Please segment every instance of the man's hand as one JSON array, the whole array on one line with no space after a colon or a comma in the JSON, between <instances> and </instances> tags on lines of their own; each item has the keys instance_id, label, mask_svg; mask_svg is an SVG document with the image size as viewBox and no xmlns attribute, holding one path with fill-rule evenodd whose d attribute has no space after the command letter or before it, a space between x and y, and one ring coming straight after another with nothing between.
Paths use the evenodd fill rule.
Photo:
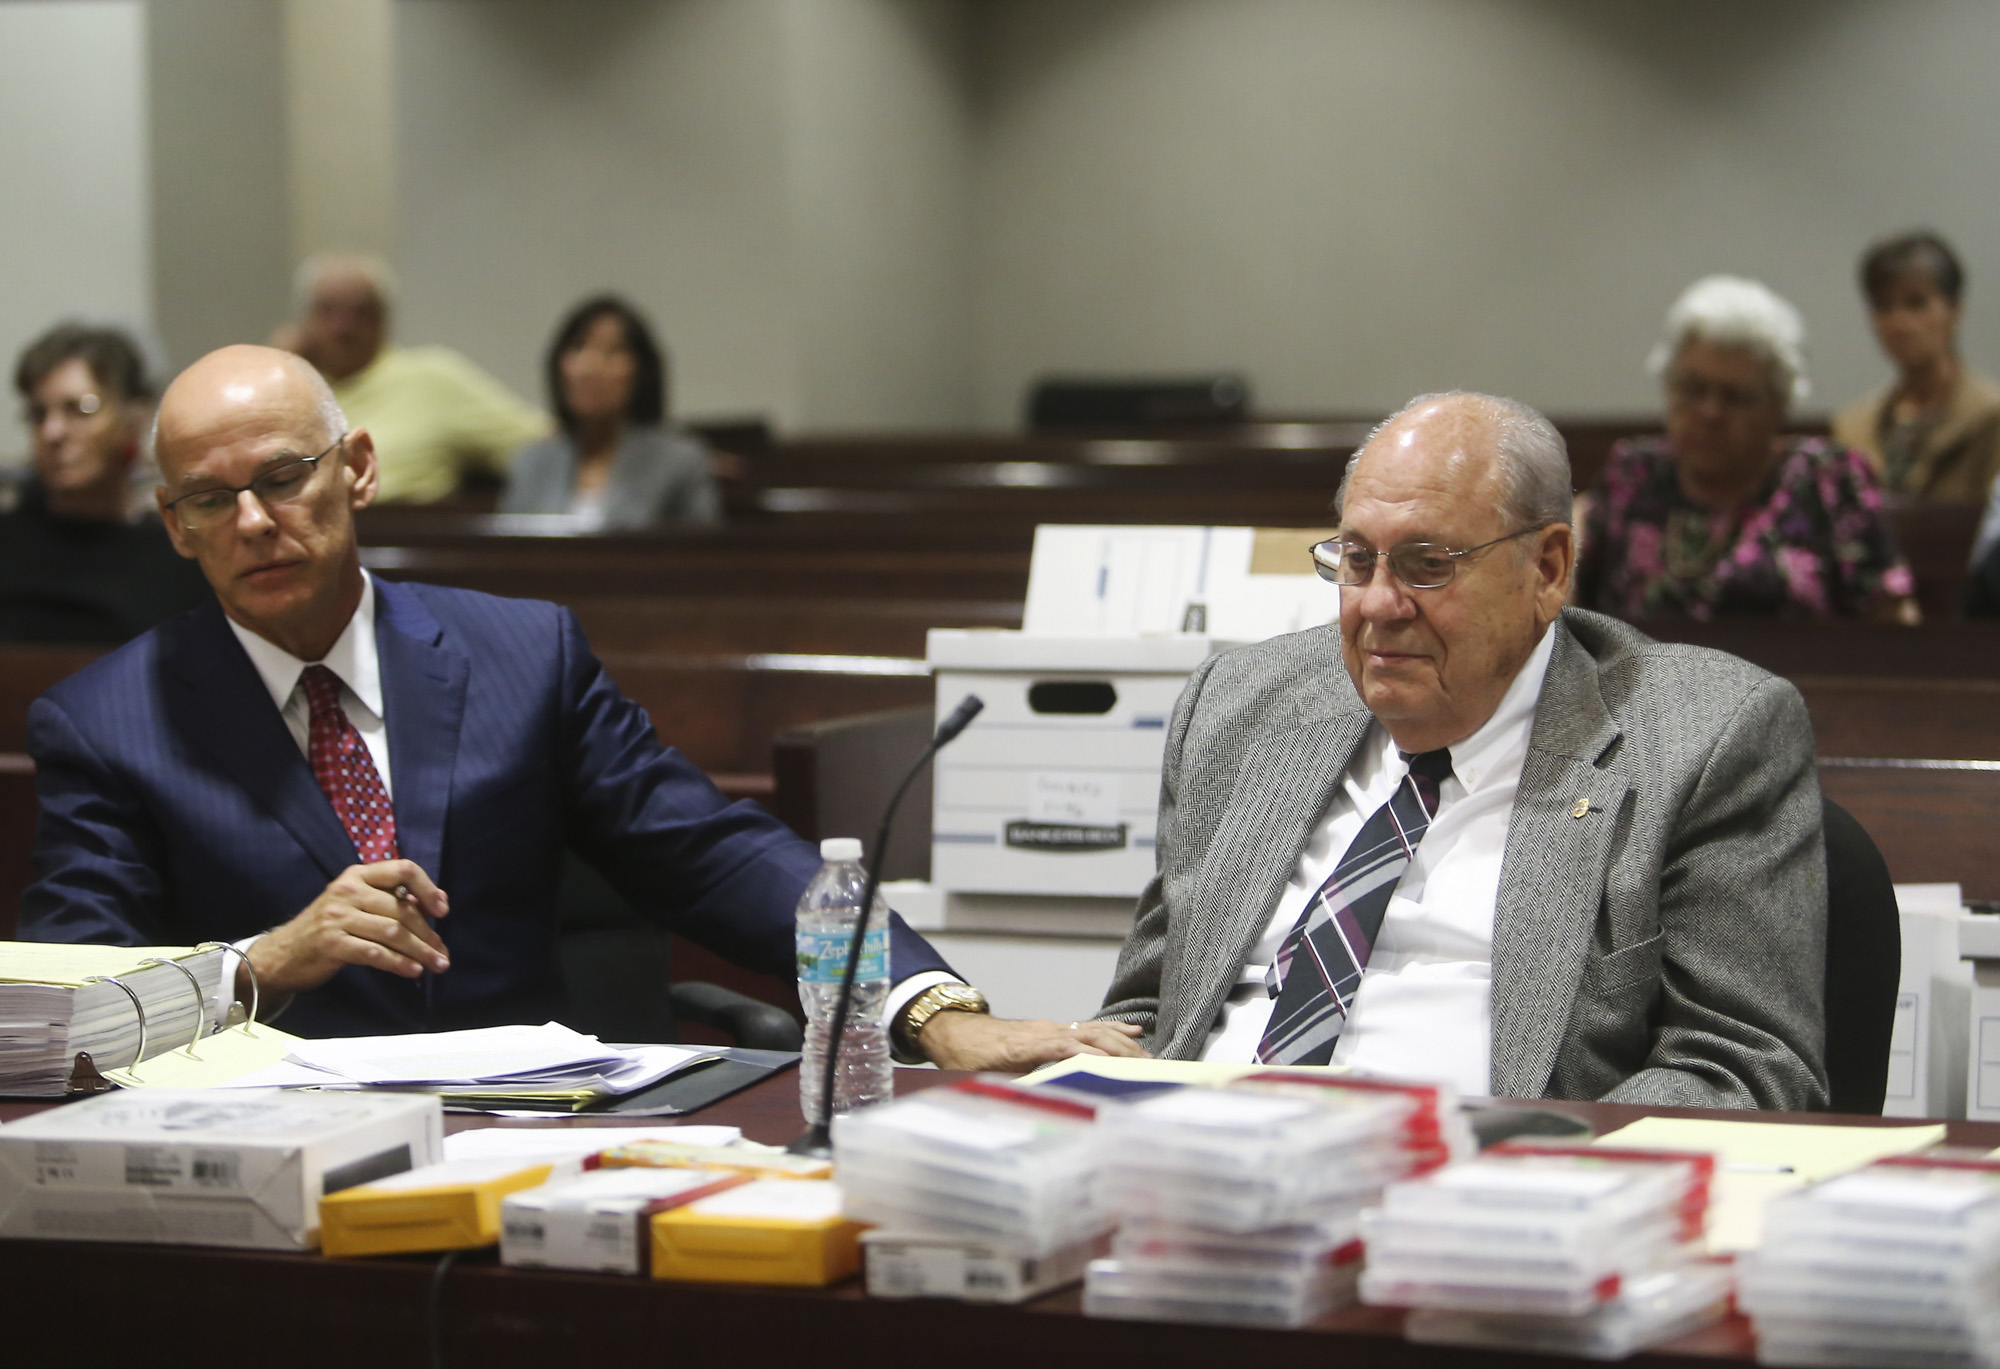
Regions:
<instances>
[{"instance_id":1,"label":"man's hand","mask_svg":"<svg viewBox=\"0 0 2000 1369\"><path fill-rule=\"evenodd\" d=\"M1109 1021L1088 1021L1066 1025L1044 1020L1006 1020L967 1011L943 1011L930 1018L916 1040L929 1059L940 1068L1018 1072L1078 1055L1145 1057L1149 1054L1138 1045L1139 1026Z\"/></svg>"},{"instance_id":2,"label":"man's hand","mask_svg":"<svg viewBox=\"0 0 2000 1369\"><path fill-rule=\"evenodd\" d=\"M291 920L256 939L247 951L263 995L270 998L316 988L347 964L367 965L407 978L447 971L450 962L443 943L424 919L447 916L447 897L414 862L401 859L351 867L342 872L313 903Z\"/></svg>"}]
</instances>

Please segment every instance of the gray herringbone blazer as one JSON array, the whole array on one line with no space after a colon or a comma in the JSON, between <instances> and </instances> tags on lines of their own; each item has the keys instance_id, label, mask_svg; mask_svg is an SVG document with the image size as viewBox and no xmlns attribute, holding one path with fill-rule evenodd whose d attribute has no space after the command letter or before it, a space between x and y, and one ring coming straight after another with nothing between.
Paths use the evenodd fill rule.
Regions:
<instances>
[{"instance_id":1,"label":"gray herringbone blazer","mask_svg":"<svg viewBox=\"0 0 2000 1369\"><path fill-rule=\"evenodd\" d=\"M1822 985L1827 902L1820 808L1810 724L1800 695L1786 682L1719 651L1656 643L1622 622L1565 609L1536 716L1504 853L1493 937L1491 1089L1495 1095L1794 1110L1825 1106ZM1163 774L1157 863L1100 1015L1142 1024L1149 1050L1168 1059L1195 1057L1371 721L1340 658L1337 626L1277 638L1211 659L1190 678L1170 726Z\"/></svg>"}]
</instances>

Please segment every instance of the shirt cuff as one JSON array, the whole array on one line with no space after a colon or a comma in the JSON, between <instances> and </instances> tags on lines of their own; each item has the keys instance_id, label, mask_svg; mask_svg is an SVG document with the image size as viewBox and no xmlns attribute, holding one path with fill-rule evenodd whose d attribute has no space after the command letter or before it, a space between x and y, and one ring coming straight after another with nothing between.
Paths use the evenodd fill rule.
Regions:
<instances>
[{"instance_id":1,"label":"shirt cuff","mask_svg":"<svg viewBox=\"0 0 2000 1369\"><path fill-rule=\"evenodd\" d=\"M884 1005L882 1020L884 1027L893 1033L894 1025L903 1010L913 999L926 990L938 984L965 983L958 976L942 971L933 970L914 974L892 986Z\"/></svg>"}]
</instances>

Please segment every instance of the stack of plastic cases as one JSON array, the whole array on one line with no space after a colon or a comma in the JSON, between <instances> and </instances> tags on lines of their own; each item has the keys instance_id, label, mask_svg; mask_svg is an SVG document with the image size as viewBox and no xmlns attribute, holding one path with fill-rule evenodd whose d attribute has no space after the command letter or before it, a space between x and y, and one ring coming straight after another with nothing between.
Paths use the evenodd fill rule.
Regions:
<instances>
[{"instance_id":1,"label":"stack of plastic cases","mask_svg":"<svg viewBox=\"0 0 2000 1369\"><path fill-rule=\"evenodd\" d=\"M1299 1326L1351 1301L1359 1265L1358 1216L1386 1182L1442 1160L1437 1146L1410 1144L1436 1129L1419 1118L1438 1098L1395 1087L1294 1088L1261 1079L1242 1088L1177 1090L1100 1110L1101 1200L1121 1221L1110 1258L1092 1262L1086 1274L1084 1311L1099 1316L1263 1326Z\"/></svg>"},{"instance_id":2,"label":"stack of plastic cases","mask_svg":"<svg viewBox=\"0 0 2000 1369\"><path fill-rule=\"evenodd\" d=\"M1755 1325L1760 1362L1775 1365L1859 1365L1943 1369L2000 1366L2000 1166L1989 1161L1915 1157L1879 1163L1778 1200L1767 1210L1763 1245L1739 1263L1739 1303Z\"/></svg>"},{"instance_id":3,"label":"stack of plastic cases","mask_svg":"<svg viewBox=\"0 0 2000 1369\"><path fill-rule=\"evenodd\" d=\"M1715 1161L1707 1155L1572 1148L1504 1150L1386 1189L1382 1205L1361 1219L1368 1264L1359 1283L1364 1301L1422 1309L1411 1320L1418 1338L1525 1347L1565 1343L1581 1353L1620 1354L1682 1334L1727 1310L1727 1275L1700 1261L1707 1197Z\"/></svg>"},{"instance_id":4,"label":"stack of plastic cases","mask_svg":"<svg viewBox=\"0 0 2000 1369\"><path fill-rule=\"evenodd\" d=\"M885 1105L835 1117L833 1133L835 1168L848 1215L888 1231L946 1236L1019 1252L1023 1257L1052 1255L1101 1236L1110 1224L1094 1197L1093 1109L1089 1105L996 1079L977 1077L951 1086L927 1090Z\"/></svg>"}]
</instances>

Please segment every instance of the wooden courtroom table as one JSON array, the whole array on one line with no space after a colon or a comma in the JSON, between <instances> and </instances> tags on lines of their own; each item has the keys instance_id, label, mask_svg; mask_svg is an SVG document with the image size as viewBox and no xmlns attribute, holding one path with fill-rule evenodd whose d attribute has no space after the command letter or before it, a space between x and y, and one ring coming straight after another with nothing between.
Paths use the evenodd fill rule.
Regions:
<instances>
[{"instance_id":1,"label":"wooden courtroom table","mask_svg":"<svg viewBox=\"0 0 2000 1369\"><path fill-rule=\"evenodd\" d=\"M334 1260L318 1256L181 1247L0 1240L1 1364L129 1364L152 1352L173 1363L197 1360L372 1369L432 1364L430 1309L435 1292L442 1365L499 1369L647 1363L682 1369L879 1369L930 1354L957 1369L1066 1365L1204 1369L1233 1364L1336 1363L1344 1369L1575 1364L1581 1361L1415 1345L1400 1338L1401 1312L1357 1305L1298 1332L1091 1319L1082 1316L1079 1286L1018 1306L869 1300L855 1280L826 1291L667 1283L631 1277L505 1269L492 1251L464 1253L443 1269L435 1256ZM783 1144L801 1130L793 1071L695 1114L690 1122L736 1124L753 1140ZM1751 1358L1748 1323L1736 1316L1630 1363L1687 1366ZM1550 1102L1605 1132L1650 1113L1743 1118L1743 1113ZM2000 1124L1952 1122L1948 1140L1988 1148L2000 1145ZM1759 1113L1757 1120L1883 1125L1886 1119ZM930 1086L956 1076L934 1071L898 1070L898 1091ZM41 1106L0 1103L0 1122ZM447 1129L509 1123L453 1116Z\"/></svg>"}]
</instances>

